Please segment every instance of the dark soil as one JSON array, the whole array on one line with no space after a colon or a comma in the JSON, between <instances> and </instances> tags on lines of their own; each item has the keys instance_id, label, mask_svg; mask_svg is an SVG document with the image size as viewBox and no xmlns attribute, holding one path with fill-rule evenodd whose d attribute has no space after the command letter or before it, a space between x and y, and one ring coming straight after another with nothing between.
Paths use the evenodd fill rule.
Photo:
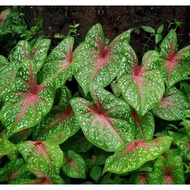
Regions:
<instances>
[{"instance_id":1,"label":"dark soil","mask_svg":"<svg viewBox=\"0 0 190 190\"><path fill-rule=\"evenodd\" d=\"M169 24L174 22L176 20L182 22L182 25L177 29L178 39L179 44L180 48L190 44L190 25L189 18L190 6L123 6L34 6L30 7L26 7L26 16L29 18L31 23L33 18L38 17L42 18L43 22L43 31L45 36L52 39L52 47L56 45L60 40L53 38L54 34L59 33L67 36L69 30L69 26L77 23L81 24L78 30L79 35L76 39L76 46L83 41L87 32L91 27L97 23L101 23L106 37L111 40L119 34L131 28L135 28L131 36L131 45L135 50L139 58L140 59L145 52L149 49L154 49L154 43L150 41L145 47L146 42L150 36L148 33L143 31L139 26L145 25L150 26L156 29L162 24L164 24L164 28L163 35L165 36L171 28L175 28L176 24Z\"/></svg>"}]
</instances>

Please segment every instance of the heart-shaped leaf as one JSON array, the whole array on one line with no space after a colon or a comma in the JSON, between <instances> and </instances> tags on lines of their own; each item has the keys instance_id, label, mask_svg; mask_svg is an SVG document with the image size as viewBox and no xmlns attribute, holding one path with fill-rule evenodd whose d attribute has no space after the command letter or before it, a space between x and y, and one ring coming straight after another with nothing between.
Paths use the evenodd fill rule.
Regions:
<instances>
[{"instance_id":1,"label":"heart-shaped leaf","mask_svg":"<svg viewBox=\"0 0 190 190\"><path fill-rule=\"evenodd\" d=\"M116 76L119 71L121 65L123 61L122 55L123 53L123 49L125 45L129 41L128 39L130 35L131 30L124 33L118 38L116 37L108 46L104 37L103 30L100 24L97 24L91 28L88 32L85 39L80 49L77 53L73 61L74 75L84 92L86 96L89 91L89 87L92 82L98 83L100 86L104 87L111 83Z\"/></svg>"},{"instance_id":2,"label":"heart-shaped leaf","mask_svg":"<svg viewBox=\"0 0 190 190\"><path fill-rule=\"evenodd\" d=\"M50 39L43 39L39 38L33 46L32 48L30 44L28 41L21 40L23 41L19 41L15 48L14 52L12 53L10 57L11 57L11 62L13 62L17 64L21 65L24 60L26 60L30 59L34 61L36 66L35 69L36 72L39 71L42 66L43 65L46 58L47 54L50 44Z\"/></svg>"},{"instance_id":3,"label":"heart-shaped leaf","mask_svg":"<svg viewBox=\"0 0 190 190\"><path fill-rule=\"evenodd\" d=\"M165 82L168 88L171 87L178 82L187 78L190 73L189 60L190 62L190 46L187 46L182 49L179 51L178 52L177 35L174 29L172 29L167 35L162 42L160 46L160 56L162 59L163 64L161 68L161 72Z\"/></svg>"},{"instance_id":4,"label":"heart-shaped leaf","mask_svg":"<svg viewBox=\"0 0 190 190\"><path fill-rule=\"evenodd\" d=\"M63 153L58 145L51 144L47 142L43 141L25 141L17 145L18 147L19 152L21 153L30 171L37 175L39 177L41 177L42 176L37 174L39 173L43 173L43 175L49 175L49 173L55 173L59 174L60 169L63 158Z\"/></svg>"},{"instance_id":5,"label":"heart-shaped leaf","mask_svg":"<svg viewBox=\"0 0 190 190\"><path fill-rule=\"evenodd\" d=\"M111 93L107 91L102 88L95 85L92 85L90 88L91 95L93 99L93 102L91 102L79 97L73 98L71 101L71 106L72 106L78 122L82 129L85 136L90 142L98 147L107 151L115 151L120 145L133 140L134 136L134 124L132 121L132 117L128 106L126 102L118 98L114 97Z\"/></svg>"},{"instance_id":6,"label":"heart-shaped leaf","mask_svg":"<svg viewBox=\"0 0 190 190\"><path fill-rule=\"evenodd\" d=\"M184 118L185 116L185 111L190 108L190 104L187 98L178 90L174 87L166 91L163 97L157 106L152 110L154 115L155 115L165 120L173 121L176 120L180 120Z\"/></svg>"},{"instance_id":7,"label":"heart-shaped leaf","mask_svg":"<svg viewBox=\"0 0 190 190\"><path fill-rule=\"evenodd\" d=\"M50 80L52 78L54 79L55 77L56 84L56 88L58 88L65 84L66 80L72 77L72 67L71 65L77 49L73 52L74 38L72 37L68 37L62 41L52 50L50 54L47 58L43 68L43 78L46 79Z\"/></svg>"},{"instance_id":8,"label":"heart-shaped leaf","mask_svg":"<svg viewBox=\"0 0 190 190\"><path fill-rule=\"evenodd\" d=\"M71 99L71 94L68 88L64 87L66 88L62 88L62 91L60 101L58 106L54 106L50 112L44 117L40 124L36 126L34 134L34 139L37 140L45 140L52 143L59 144L60 144L67 140L69 137L74 135L80 128L80 127L77 121L76 121L74 113L71 106L69 102L70 97ZM60 109L55 109L58 108Z\"/></svg>"},{"instance_id":9,"label":"heart-shaped leaf","mask_svg":"<svg viewBox=\"0 0 190 190\"><path fill-rule=\"evenodd\" d=\"M136 128L137 128L136 130L135 139L152 140L154 132L155 127L154 123L154 119L153 115L149 112L145 114L142 118L139 117L137 113L133 110L132 113L132 115L136 124Z\"/></svg>"},{"instance_id":10,"label":"heart-shaped leaf","mask_svg":"<svg viewBox=\"0 0 190 190\"><path fill-rule=\"evenodd\" d=\"M105 165L103 173L108 172L110 172L118 174L124 174L131 171L135 170L144 164L144 163L155 159L160 155L170 148L171 143L173 138L166 136L165 137L157 138L151 141L136 140L126 145L121 145L112 156L108 157L105 163Z\"/></svg>"},{"instance_id":11,"label":"heart-shaped leaf","mask_svg":"<svg viewBox=\"0 0 190 190\"><path fill-rule=\"evenodd\" d=\"M165 88L164 86L164 82L160 73L156 68L157 68L160 62L158 53L155 51L150 51L148 52L143 56L142 65L138 65L136 56L133 51L131 47L127 44L126 45L126 50L129 51L125 54L126 58L126 61L125 68L122 70L126 73L122 75L122 76L118 78L118 84L121 90L122 94L124 98L137 112L140 117L142 116L155 106L161 99L164 93Z\"/></svg>"},{"instance_id":12,"label":"heart-shaped leaf","mask_svg":"<svg viewBox=\"0 0 190 190\"><path fill-rule=\"evenodd\" d=\"M165 158L162 156L160 156L156 161L154 165L154 172L153 179L151 179L151 183L154 184L184 184L184 176L183 165L181 156L177 156L173 157Z\"/></svg>"},{"instance_id":13,"label":"heart-shaped leaf","mask_svg":"<svg viewBox=\"0 0 190 190\"><path fill-rule=\"evenodd\" d=\"M84 159L77 153L75 151L69 150L68 150L65 155L61 168L66 175L73 178L86 178L86 167Z\"/></svg>"},{"instance_id":14,"label":"heart-shaped leaf","mask_svg":"<svg viewBox=\"0 0 190 190\"><path fill-rule=\"evenodd\" d=\"M43 84L38 85L36 81L36 74L34 71L35 65L31 60L26 60L23 65L19 69L17 75L18 75L14 82L14 91L6 94L4 98L4 103L0 113L0 117L3 124L6 129L7 137L15 133L34 126L48 113L52 106L54 99L55 90L53 84L41 83Z\"/></svg>"}]
</instances>

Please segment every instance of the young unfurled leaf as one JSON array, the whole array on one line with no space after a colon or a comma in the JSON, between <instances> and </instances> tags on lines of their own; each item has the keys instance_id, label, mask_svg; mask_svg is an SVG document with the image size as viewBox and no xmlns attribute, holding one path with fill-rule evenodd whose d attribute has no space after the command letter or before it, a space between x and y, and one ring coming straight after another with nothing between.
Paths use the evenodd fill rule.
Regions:
<instances>
[{"instance_id":1,"label":"young unfurled leaf","mask_svg":"<svg viewBox=\"0 0 190 190\"><path fill-rule=\"evenodd\" d=\"M173 121L174 120L180 120L184 118L185 116L185 110L189 109L190 108L190 104L187 98L178 90L174 87L166 91L163 97L158 105L152 110L155 115L165 120Z\"/></svg>"},{"instance_id":2,"label":"young unfurled leaf","mask_svg":"<svg viewBox=\"0 0 190 190\"><path fill-rule=\"evenodd\" d=\"M104 169L103 173L108 172L110 172L118 174L124 174L131 171L135 170L144 164L144 163L155 159L160 155L170 148L171 143L173 138L166 136L165 137L157 138L151 141L136 140L126 145L122 145L115 151L114 155L111 156L107 158Z\"/></svg>"},{"instance_id":3,"label":"young unfurled leaf","mask_svg":"<svg viewBox=\"0 0 190 190\"><path fill-rule=\"evenodd\" d=\"M141 26L141 28L145 31L149 33L154 34L156 33L155 29L149 26Z\"/></svg>"},{"instance_id":4,"label":"young unfurled leaf","mask_svg":"<svg viewBox=\"0 0 190 190\"><path fill-rule=\"evenodd\" d=\"M123 72L124 74L120 77L118 79L118 84L121 90L122 94L124 98L137 112L140 116L141 117L142 116L155 106L161 99L164 93L165 88L164 86L164 82L162 78L161 73L156 69L159 65L160 62L158 53L155 51L150 51L145 54L142 61L142 65L138 65L137 59L135 54L131 47L127 44L126 47L126 51L129 51L125 53L126 63L124 69L123 67Z\"/></svg>"},{"instance_id":5,"label":"young unfurled leaf","mask_svg":"<svg viewBox=\"0 0 190 190\"><path fill-rule=\"evenodd\" d=\"M58 88L65 84L66 80L72 77L72 67L71 65L77 49L73 52L74 38L72 37L68 37L61 42L52 50L50 54L47 58L43 68L43 76L44 80L48 79L49 80L53 78L54 79L55 77L56 84L56 88Z\"/></svg>"},{"instance_id":6,"label":"young unfurled leaf","mask_svg":"<svg viewBox=\"0 0 190 190\"><path fill-rule=\"evenodd\" d=\"M152 140L154 132L155 127L154 122L154 118L152 114L151 113L151 112L146 113L142 118L139 117L137 113L133 110L132 113L132 115L136 124L136 130L135 139Z\"/></svg>"},{"instance_id":7,"label":"young unfurled leaf","mask_svg":"<svg viewBox=\"0 0 190 190\"><path fill-rule=\"evenodd\" d=\"M129 38L131 30L127 31L117 38L117 36L108 46L104 37L103 30L100 24L97 24L91 28L87 34L85 40L82 45L80 49L77 53L73 61L74 76L82 88L86 96L89 91L89 87L92 82L97 83L102 87L104 87L111 83L118 73L123 61L123 56L124 52L123 50L125 45L128 41L127 38Z\"/></svg>"},{"instance_id":8,"label":"young unfurled leaf","mask_svg":"<svg viewBox=\"0 0 190 190\"><path fill-rule=\"evenodd\" d=\"M67 176L74 178L86 178L86 167L84 159L77 153L74 151L70 150L69 149L65 155L61 168Z\"/></svg>"},{"instance_id":9,"label":"young unfurled leaf","mask_svg":"<svg viewBox=\"0 0 190 190\"><path fill-rule=\"evenodd\" d=\"M167 35L162 42L160 46L160 59L161 57L163 63L160 71L161 71L163 78L168 88L172 87L172 86L178 82L187 78L190 73L189 60L190 62L190 46L187 46L182 49L179 51L178 52L177 35L174 29L172 29Z\"/></svg>"},{"instance_id":10,"label":"young unfurled leaf","mask_svg":"<svg viewBox=\"0 0 190 190\"><path fill-rule=\"evenodd\" d=\"M48 175L51 173L55 173L59 174L60 169L63 158L63 153L58 145L51 144L47 142L43 141L25 141L17 145L18 147L19 152L21 153L30 171L37 175L38 173L42 173L44 175ZM41 177L41 175L37 176L40 177Z\"/></svg>"},{"instance_id":11,"label":"young unfurled leaf","mask_svg":"<svg viewBox=\"0 0 190 190\"><path fill-rule=\"evenodd\" d=\"M69 137L74 135L80 128L79 124L76 120L73 110L69 102L70 98L71 98L71 94L68 88L64 87L66 88L62 88L62 91L60 101L58 105L59 106L54 106L50 112L43 119L40 124L36 126L34 134L34 139L37 140L45 140L52 143L56 144L60 144L67 140Z\"/></svg>"},{"instance_id":12,"label":"young unfurled leaf","mask_svg":"<svg viewBox=\"0 0 190 190\"><path fill-rule=\"evenodd\" d=\"M150 180L152 184L184 184L184 176L183 165L181 156L177 156L165 158L162 156L160 156L156 161L154 165L154 174L152 179Z\"/></svg>"},{"instance_id":13,"label":"young unfurled leaf","mask_svg":"<svg viewBox=\"0 0 190 190\"><path fill-rule=\"evenodd\" d=\"M90 171L90 174L91 178L97 182L100 178L102 173L102 170L100 166L96 166L96 165L92 167Z\"/></svg>"},{"instance_id":14,"label":"young unfurled leaf","mask_svg":"<svg viewBox=\"0 0 190 190\"><path fill-rule=\"evenodd\" d=\"M115 97L109 92L100 87L95 85L91 87L90 92L94 102L91 102L79 97L73 98L71 101L71 106L72 106L78 122L81 127L86 138L93 144L98 147L107 151L114 151L121 145L132 141L134 137L134 125L130 111L128 106L126 102L120 99Z\"/></svg>"},{"instance_id":15,"label":"young unfurled leaf","mask_svg":"<svg viewBox=\"0 0 190 190\"><path fill-rule=\"evenodd\" d=\"M4 98L4 103L0 113L0 117L3 124L6 129L7 136L13 135L15 133L34 126L48 113L52 106L54 99L55 90L53 84L41 83L43 84L38 85L36 81L36 72L34 72L36 65L30 60L26 60L23 64L18 70L17 77L14 82L14 90L11 92L6 94Z\"/></svg>"}]
</instances>

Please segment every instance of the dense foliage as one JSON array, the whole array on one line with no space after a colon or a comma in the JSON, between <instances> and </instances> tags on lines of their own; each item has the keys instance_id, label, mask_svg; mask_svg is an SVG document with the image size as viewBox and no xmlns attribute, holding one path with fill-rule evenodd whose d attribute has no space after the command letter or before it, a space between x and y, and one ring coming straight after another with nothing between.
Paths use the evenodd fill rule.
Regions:
<instances>
[{"instance_id":1,"label":"dense foliage","mask_svg":"<svg viewBox=\"0 0 190 190\"><path fill-rule=\"evenodd\" d=\"M104 35L101 24L96 24L88 32L84 41L75 49L73 36L69 36L62 40L53 50L49 50L51 40L40 38L32 45L26 40L20 40L8 58L0 55L0 179L0 183L19 184L59 184L86 183L109 184L181 184L188 183L190 176L190 123L189 119L190 100L189 96L190 92L189 84L190 66L190 45L178 50L177 33L172 28L162 41L158 49L145 52L142 61L138 61L138 56L130 45L130 36L132 29L125 31L110 42Z\"/></svg>"}]
</instances>

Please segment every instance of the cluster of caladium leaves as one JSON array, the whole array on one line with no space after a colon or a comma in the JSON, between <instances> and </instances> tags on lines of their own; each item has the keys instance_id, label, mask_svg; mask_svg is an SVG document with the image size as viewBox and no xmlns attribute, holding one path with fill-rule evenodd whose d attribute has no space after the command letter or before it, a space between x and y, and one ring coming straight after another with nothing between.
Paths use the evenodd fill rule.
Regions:
<instances>
[{"instance_id":1,"label":"cluster of caladium leaves","mask_svg":"<svg viewBox=\"0 0 190 190\"><path fill-rule=\"evenodd\" d=\"M0 55L0 182L14 184L56 184L73 183L72 179L77 179L79 183L114 183L183 184L189 179L190 171L190 126L189 115L190 103L188 97L189 95L178 88L180 81L188 80L190 73L190 45L178 51L177 35L175 30L171 29L160 45L160 50L151 50L145 53L140 63L134 50L130 45L130 36L132 29L125 31L110 42L104 36L101 24L96 24L88 32L84 41L76 49L73 37L69 36L60 42L54 49L50 51L50 39L39 38L32 47L28 41L20 41L7 59ZM124 178L129 175L129 179ZM72 90L74 85L76 89Z\"/></svg>"}]
</instances>

